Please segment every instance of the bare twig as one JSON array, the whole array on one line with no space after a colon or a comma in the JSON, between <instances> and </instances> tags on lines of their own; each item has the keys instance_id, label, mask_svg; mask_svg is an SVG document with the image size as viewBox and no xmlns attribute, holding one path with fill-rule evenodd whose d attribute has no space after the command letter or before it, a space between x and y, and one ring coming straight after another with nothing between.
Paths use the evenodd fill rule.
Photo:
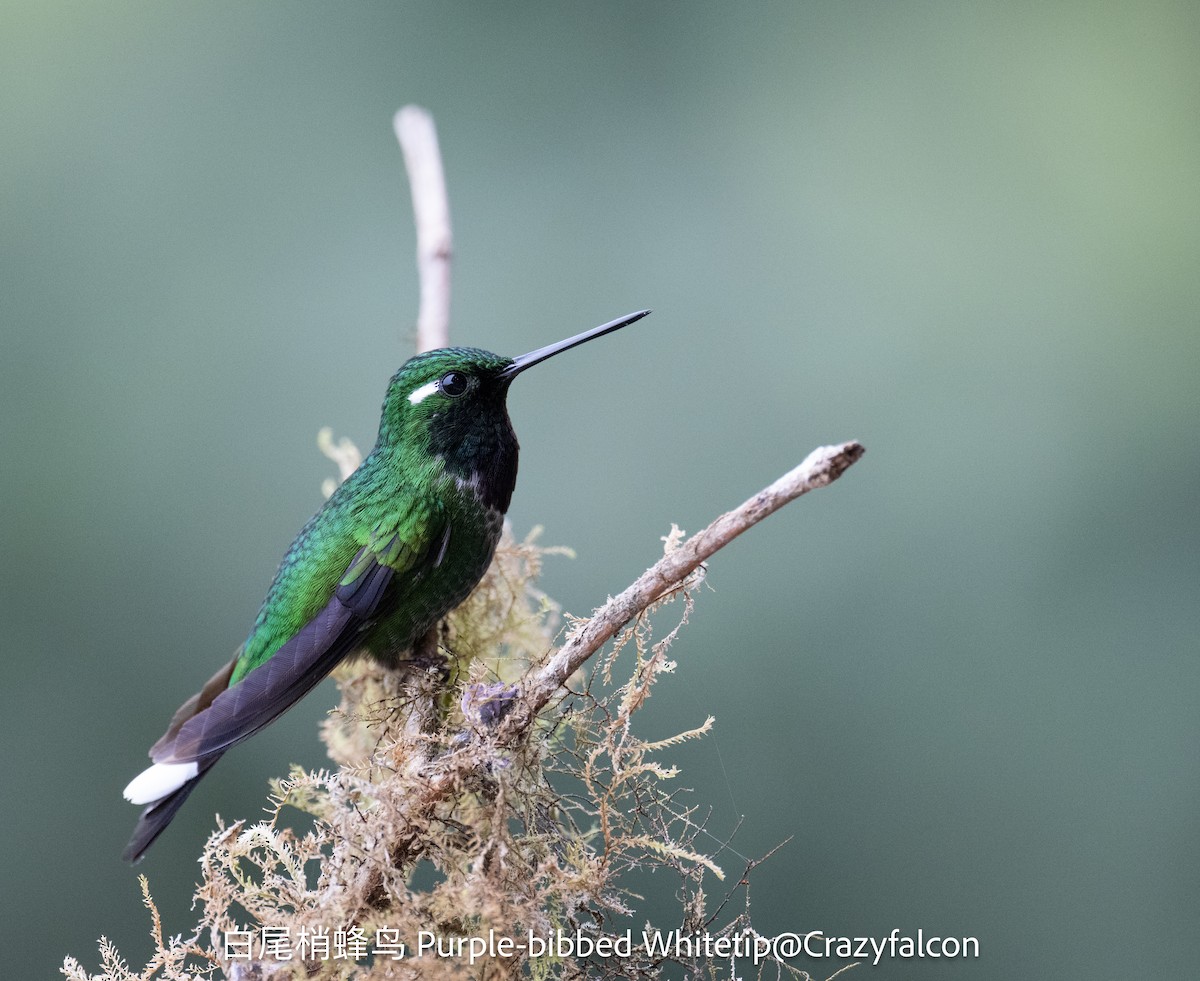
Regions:
<instances>
[{"instance_id":1,"label":"bare twig","mask_svg":"<svg viewBox=\"0 0 1200 981\"><path fill-rule=\"evenodd\" d=\"M425 109L409 104L395 114L393 122L395 133L402 149L411 189L417 237L417 260L420 288L420 299L417 326L417 352L448 346L450 308L452 240L448 199L443 167L433 118Z\"/></svg>"},{"instance_id":2,"label":"bare twig","mask_svg":"<svg viewBox=\"0 0 1200 981\"><path fill-rule=\"evenodd\" d=\"M393 118L394 131L402 150L411 190L417 241L416 255L419 280L419 308L417 322L416 353L449 346L452 240L447 188L433 115L421 107L411 104L401 108ZM430 732L435 729L438 717L437 687L425 670L406 673L402 688L409 705L408 726L411 732ZM426 661L437 652L437 626L418 642Z\"/></svg>"},{"instance_id":3,"label":"bare twig","mask_svg":"<svg viewBox=\"0 0 1200 981\"><path fill-rule=\"evenodd\" d=\"M416 344L416 353L449 346L452 240L447 189L435 125L431 115L419 106L407 105L393 116L393 128L402 151L410 185L417 238L416 256L419 279L419 303ZM318 446L339 468L339 478L322 481L322 492L326 498L356 469L363 456L354 444L344 437L335 444L330 427L325 427L318 433Z\"/></svg>"},{"instance_id":4,"label":"bare twig","mask_svg":"<svg viewBox=\"0 0 1200 981\"><path fill-rule=\"evenodd\" d=\"M829 485L864 454L864 446L854 441L840 445L817 448L800 465L734 509L718 517L709 526L668 553L619 595L609 600L595 615L575 629L564 644L545 665L523 680L521 693L501 731L512 736L529 725L538 712L568 680L606 641L663 595L680 584L709 557L733 539L792 500L812 490Z\"/></svg>"}]
</instances>

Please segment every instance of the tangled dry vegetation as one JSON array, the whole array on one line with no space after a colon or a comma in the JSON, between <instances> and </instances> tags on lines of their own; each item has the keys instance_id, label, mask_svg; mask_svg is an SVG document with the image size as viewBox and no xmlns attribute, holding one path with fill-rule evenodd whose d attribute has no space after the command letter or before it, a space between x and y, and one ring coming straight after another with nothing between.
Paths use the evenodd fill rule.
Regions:
<instances>
[{"instance_id":1,"label":"tangled dry vegetation","mask_svg":"<svg viewBox=\"0 0 1200 981\"><path fill-rule=\"evenodd\" d=\"M713 719L669 739L646 741L633 722L656 682L675 668L666 653L692 606L696 575L622 630L587 676L581 674L516 737L502 741L495 721L520 676L546 663L561 625L559 610L535 585L545 550L531 538L519 543L507 533L482 584L442 627L441 647L456 654L451 666L396 673L362 662L338 669L341 703L322 728L334 767L311 773L297 768L273 785L271 820L219 828L205 845L196 897L200 918L191 937L165 938L145 878L142 884L156 950L143 969L131 969L107 941L101 941L102 973L92 975L70 957L62 971L72 981L181 981L205 977L298 979L499 978L656 978L685 972L688 977L727 977L733 964L708 957L677 957L646 951L641 930L731 936L751 931L744 862L730 887L716 861L724 844L704 831L704 814L680 800L662 750L707 732ZM486 938L565 935L614 942L631 930L636 939L628 952L589 957L549 952L532 958L525 949L478 957L447 952L454 939ZM628 872L653 868L679 905L676 922L651 924L637 918L640 898L628 892ZM435 937L444 946L415 957L419 938ZM776 961L770 973L808 977ZM665 538L668 552L677 546L679 532ZM668 625L656 640L654 623Z\"/></svg>"}]
</instances>

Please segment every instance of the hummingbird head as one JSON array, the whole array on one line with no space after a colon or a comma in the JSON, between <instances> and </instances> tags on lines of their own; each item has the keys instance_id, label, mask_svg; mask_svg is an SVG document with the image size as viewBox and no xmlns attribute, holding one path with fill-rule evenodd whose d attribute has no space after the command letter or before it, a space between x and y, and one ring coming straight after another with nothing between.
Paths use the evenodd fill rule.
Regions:
<instances>
[{"instance_id":1,"label":"hummingbird head","mask_svg":"<svg viewBox=\"0 0 1200 981\"><path fill-rule=\"evenodd\" d=\"M484 504L506 512L516 482L518 443L508 415L506 399L510 383L522 371L561 352L632 323L650 312L640 311L516 358L506 358L478 348L445 348L422 353L408 360L391 379L385 401L376 452L399 452L403 469L411 474L414 469L443 467L462 484L471 486Z\"/></svg>"}]
</instances>

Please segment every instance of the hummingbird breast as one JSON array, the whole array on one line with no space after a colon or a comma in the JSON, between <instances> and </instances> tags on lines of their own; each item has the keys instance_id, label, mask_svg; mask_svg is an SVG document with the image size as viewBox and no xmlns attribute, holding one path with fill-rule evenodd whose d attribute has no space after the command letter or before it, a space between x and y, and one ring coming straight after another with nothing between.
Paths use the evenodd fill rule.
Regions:
<instances>
[{"instance_id":1,"label":"hummingbird breast","mask_svg":"<svg viewBox=\"0 0 1200 981\"><path fill-rule=\"evenodd\" d=\"M447 525L444 537L437 545L438 554L432 555L424 571L411 582L401 581L394 584L395 594L385 597L384 605L390 611L365 635L363 652L384 663L394 665L403 661L414 643L447 614L465 600L483 576L491 562L501 534L505 513L485 503L480 494L481 480L448 475L439 495Z\"/></svg>"},{"instance_id":2,"label":"hummingbird breast","mask_svg":"<svg viewBox=\"0 0 1200 981\"><path fill-rule=\"evenodd\" d=\"M387 612L365 638L364 652L385 663L397 663L418 639L469 595L489 567L501 534L503 522L515 486L519 448L500 392L470 410L438 413L429 421L427 451L423 469L428 478L415 481L444 522L442 530L429 544L430 553L418 576L400 578L390 587L395 593L384 597ZM412 481L412 462L396 469Z\"/></svg>"}]
</instances>

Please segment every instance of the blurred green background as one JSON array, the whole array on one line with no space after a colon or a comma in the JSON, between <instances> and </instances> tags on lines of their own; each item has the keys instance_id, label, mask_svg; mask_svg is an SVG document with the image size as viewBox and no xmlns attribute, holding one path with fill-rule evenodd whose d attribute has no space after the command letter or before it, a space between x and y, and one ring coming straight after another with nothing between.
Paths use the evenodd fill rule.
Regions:
<instances>
[{"instance_id":1,"label":"blurred green background","mask_svg":"<svg viewBox=\"0 0 1200 981\"><path fill-rule=\"evenodd\" d=\"M283 550L313 509L332 466L314 448L321 425L370 445L386 380L409 352L417 298L408 192L389 120L401 103L420 102L437 115L456 231L454 339L514 355L644 305L653 318L530 374L509 402L525 453L511 521L579 552L548 564L543 585L571 611L584 614L653 561L672 520L693 532L825 443L858 437L869 453L838 485L791 506L720 554L676 652L681 667L639 718L652 737L718 717L716 736L676 752L694 801L712 804L711 829L754 857L795 836L752 880L758 930L977 935L978 962L884 962L878 978L1183 977L1195 970L1200 889L1199 625L1200 11L1195 3L912 3L53 3L7 3L0 14L2 410L3 877L5 977L51 977L67 952L95 969L101 933L139 965L151 948L135 875L118 857L137 813L119 797L171 712L242 640ZM221 765L143 864L170 932L186 930L197 852L214 818L259 817L268 777L323 760L314 725L334 701L328 685ZM671 881L646 897L646 913L671 905ZM841 964L802 963L820 978Z\"/></svg>"}]
</instances>

